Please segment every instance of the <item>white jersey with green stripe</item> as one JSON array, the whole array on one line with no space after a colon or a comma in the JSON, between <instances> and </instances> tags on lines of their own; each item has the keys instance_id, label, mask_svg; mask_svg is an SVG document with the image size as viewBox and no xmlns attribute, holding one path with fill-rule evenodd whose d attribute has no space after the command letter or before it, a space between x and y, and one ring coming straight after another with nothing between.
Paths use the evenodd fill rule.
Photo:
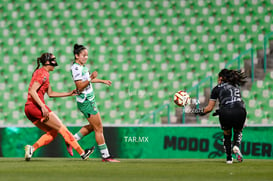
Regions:
<instances>
[{"instance_id":1,"label":"white jersey with green stripe","mask_svg":"<svg viewBox=\"0 0 273 181\"><path fill-rule=\"evenodd\" d=\"M73 63L73 65L71 67L71 71L73 80L76 81L80 81L78 80L84 81L88 80L88 81L92 80L90 78L90 74L88 69L85 65L81 65L77 63ZM93 90L93 88L91 82L90 82L88 86L82 91L81 91L79 95L76 96L77 103L78 102L83 102L87 99L89 100L93 100L95 97Z\"/></svg>"}]
</instances>

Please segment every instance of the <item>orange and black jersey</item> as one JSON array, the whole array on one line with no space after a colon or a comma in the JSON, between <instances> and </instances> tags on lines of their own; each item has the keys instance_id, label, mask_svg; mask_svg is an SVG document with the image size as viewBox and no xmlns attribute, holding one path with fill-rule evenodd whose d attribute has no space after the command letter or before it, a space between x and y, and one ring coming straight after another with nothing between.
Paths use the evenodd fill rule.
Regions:
<instances>
[{"instance_id":1,"label":"orange and black jersey","mask_svg":"<svg viewBox=\"0 0 273 181\"><path fill-rule=\"evenodd\" d=\"M40 87L37 91L37 93L42 102L45 103L44 98L44 96L48 89L50 83L49 82L49 73L50 72L46 71L43 67L35 71L32 77L31 81L29 85L29 90L30 90L32 86L35 81L39 82L41 86ZM26 104L37 104L30 94L28 93L27 101Z\"/></svg>"}]
</instances>

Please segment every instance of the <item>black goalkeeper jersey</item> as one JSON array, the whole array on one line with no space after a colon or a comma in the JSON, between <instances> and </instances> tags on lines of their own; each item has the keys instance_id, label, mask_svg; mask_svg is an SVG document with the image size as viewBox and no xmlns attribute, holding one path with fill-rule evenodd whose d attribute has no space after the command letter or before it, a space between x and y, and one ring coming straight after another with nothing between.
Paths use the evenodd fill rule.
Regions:
<instances>
[{"instance_id":1,"label":"black goalkeeper jersey","mask_svg":"<svg viewBox=\"0 0 273 181\"><path fill-rule=\"evenodd\" d=\"M241 95L239 87L231 85L232 84L226 83L222 83L220 84L219 84L213 88L210 99L217 101L215 100L219 99L219 107L221 108L228 107L226 108L239 107L243 107L244 109L244 103L241 97Z\"/></svg>"}]
</instances>

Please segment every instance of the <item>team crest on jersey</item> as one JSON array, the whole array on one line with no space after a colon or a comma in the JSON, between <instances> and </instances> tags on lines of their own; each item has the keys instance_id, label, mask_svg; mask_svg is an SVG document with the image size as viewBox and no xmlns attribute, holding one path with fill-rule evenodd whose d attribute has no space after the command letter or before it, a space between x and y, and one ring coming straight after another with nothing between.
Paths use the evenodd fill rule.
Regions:
<instances>
[{"instance_id":1,"label":"team crest on jersey","mask_svg":"<svg viewBox=\"0 0 273 181\"><path fill-rule=\"evenodd\" d=\"M46 75L43 79L43 84L47 79Z\"/></svg>"}]
</instances>

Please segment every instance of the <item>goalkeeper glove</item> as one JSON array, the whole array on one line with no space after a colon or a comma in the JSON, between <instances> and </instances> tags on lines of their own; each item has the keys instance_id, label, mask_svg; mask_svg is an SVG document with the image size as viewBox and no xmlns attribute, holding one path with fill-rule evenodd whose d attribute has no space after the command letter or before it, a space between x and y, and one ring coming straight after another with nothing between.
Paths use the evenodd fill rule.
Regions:
<instances>
[{"instance_id":1,"label":"goalkeeper glove","mask_svg":"<svg viewBox=\"0 0 273 181\"><path fill-rule=\"evenodd\" d=\"M204 108L199 108L195 110L195 114L198 115L202 116L206 114L205 112L204 114Z\"/></svg>"},{"instance_id":2,"label":"goalkeeper glove","mask_svg":"<svg viewBox=\"0 0 273 181\"><path fill-rule=\"evenodd\" d=\"M215 116L218 116L219 114L219 109L215 110L215 112L211 115Z\"/></svg>"}]
</instances>

